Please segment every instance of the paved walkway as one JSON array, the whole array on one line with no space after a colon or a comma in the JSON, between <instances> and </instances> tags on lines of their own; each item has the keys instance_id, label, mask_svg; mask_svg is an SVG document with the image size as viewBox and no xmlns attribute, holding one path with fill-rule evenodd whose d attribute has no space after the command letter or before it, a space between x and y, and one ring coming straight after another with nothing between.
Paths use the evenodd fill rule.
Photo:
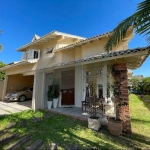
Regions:
<instances>
[{"instance_id":1,"label":"paved walkway","mask_svg":"<svg viewBox=\"0 0 150 150\"><path fill-rule=\"evenodd\" d=\"M19 102L12 102L0 101L0 115L2 115L14 113L24 111L22 110L27 110L31 109L31 106L32 102L30 99L29 101Z\"/></svg>"}]
</instances>

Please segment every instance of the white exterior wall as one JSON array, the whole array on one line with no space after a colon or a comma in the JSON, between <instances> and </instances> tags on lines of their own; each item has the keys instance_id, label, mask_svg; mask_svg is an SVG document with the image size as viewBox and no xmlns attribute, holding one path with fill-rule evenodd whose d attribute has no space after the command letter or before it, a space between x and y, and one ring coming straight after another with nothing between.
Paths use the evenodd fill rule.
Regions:
<instances>
[{"instance_id":1,"label":"white exterior wall","mask_svg":"<svg viewBox=\"0 0 150 150\"><path fill-rule=\"evenodd\" d=\"M73 39L64 39L62 40L57 42L57 48L59 48L69 45L73 43Z\"/></svg>"},{"instance_id":2,"label":"white exterior wall","mask_svg":"<svg viewBox=\"0 0 150 150\"><path fill-rule=\"evenodd\" d=\"M44 73L43 71L40 71L35 73L34 81L34 85L33 90L34 88L33 93L32 103L32 107L34 110L43 109L44 107L44 101L43 99L44 95L43 91L44 93L44 81L43 79L45 78L43 78L45 74Z\"/></svg>"},{"instance_id":3,"label":"white exterior wall","mask_svg":"<svg viewBox=\"0 0 150 150\"><path fill-rule=\"evenodd\" d=\"M53 79L53 73L52 72L50 73L44 74L44 82L45 80L44 89L42 90L46 91L44 93L44 98L43 96L44 102L44 106L42 107L47 108L48 107L47 104L48 97L47 94L48 90L48 86L52 85Z\"/></svg>"},{"instance_id":4,"label":"white exterior wall","mask_svg":"<svg viewBox=\"0 0 150 150\"><path fill-rule=\"evenodd\" d=\"M0 81L0 100L2 100L4 87L4 80L2 81Z\"/></svg>"},{"instance_id":5,"label":"white exterior wall","mask_svg":"<svg viewBox=\"0 0 150 150\"><path fill-rule=\"evenodd\" d=\"M3 88L2 99L3 101L6 94L7 86L8 79L8 75L6 75L5 78Z\"/></svg>"},{"instance_id":6,"label":"white exterior wall","mask_svg":"<svg viewBox=\"0 0 150 150\"><path fill-rule=\"evenodd\" d=\"M102 84L103 82L102 86L103 84L103 99L104 97L106 102L107 98L107 62L105 62L104 65L102 73L102 77L103 81Z\"/></svg>"},{"instance_id":7,"label":"white exterior wall","mask_svg":"<svg viewBox=\"0 0 150 150\"><path fill-rule=\"evenodd\" d=\"M83 89L82 85L83 83L82 76L83 70L82 65L78 66L75 66L75 107L81 107L81 103L82 99Z\"/></svg>"}]
</instances>

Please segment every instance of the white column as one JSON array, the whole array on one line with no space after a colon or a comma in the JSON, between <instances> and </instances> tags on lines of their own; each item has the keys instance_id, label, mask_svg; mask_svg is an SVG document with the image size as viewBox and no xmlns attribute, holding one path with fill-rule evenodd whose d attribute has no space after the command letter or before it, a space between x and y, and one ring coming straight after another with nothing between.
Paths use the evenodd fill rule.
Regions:
<instances>
[{"instance_id":1,"label":"white column","mask_svg":"<svg viewBox=\"0 0 150 150\"><path fill-rule=\"evenodd\" d=\"M35 73L34 82L34 88L33 93L32 104L33 104L32 108L35 110L42 109L42 107L41 103L43 102L44 103L43 99L42 101L43 95L43 88L42 90L43 86L41 85L45 84L43 82L43 71L39 71Z\"/></svg>"},{"instance_id":2,"label":"white column","mask_svg":"<svg viewBox=\"0 0 150 150\"><path fill-rule=\"evenodd\" d=\"M5 77L3 89L2 100L4 100L6 93L8 80L8 75L5 76Z\"/></svg>"},{"instance_id":3,"label":"white column","mask_svg":"<svg viewBox=\"0 0 150 150\"><path fill-rule=\"evenodd\" d=\"M86 93L86 70L83 70L82 74L83 72L82 77L83 86L82 89L83 89L82 96L82 101L86 100L85 99Z\"/></svg>"},{"instance_id":4,"label":"white column","mask_svg":"<svg viewBox=\"0 0 150 150\"><path fill-rule=\"evenodd\" d=\"M83 87L82 84L83 86L83 81L82 76L83 78L83 72L82 65L78 66L75 66L75 107L81 107L82 96L83 92Z\"/></svg>"},{"instance_id":5,"label":"white column","mask_svg":"<svg viewBox=\"0 0 150 150\"><path fill-rule=\"evenodd\" d=\"M36 81L36 73L35 71L34 77L33 90L32 103L32 109L35 110L35 93Z\"/></svg>"},{"instance_id":6,"label":"white column","mask_svg":"<svg viewBox=\"0 0 150 150\"><path fill-rule=\"evenodd\" d=\"M103 86L103 96L105 99L106 102L107 100L107 62L104 62L103 72L102 72Z\"/></svg>"},{"instance_id":7,"label":"white column","mask_svg":"<svg viewBox=\"0 0 150 150\"><path fill-rule=\"evenodd\" d=\"M41 109L44 109L45 97L45 77L46 75L44 71L41 73L43 74L42 77L42 86L41 84L42 88L42 92L41 97L42 95L41 104Z\"/></svg>"}]
</instances>

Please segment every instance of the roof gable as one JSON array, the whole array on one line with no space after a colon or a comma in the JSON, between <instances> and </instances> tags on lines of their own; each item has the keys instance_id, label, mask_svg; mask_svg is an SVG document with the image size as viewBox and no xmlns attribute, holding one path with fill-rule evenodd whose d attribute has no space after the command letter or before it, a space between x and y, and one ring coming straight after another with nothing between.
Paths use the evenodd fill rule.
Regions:
<instances>
[{"instance_id":1,"label":"roof gable","mask_svg":"<svg viewBox=\"0 0 150 150\"><path fill-rule=\"evenodd\" d=\"M33 41L40 39L40 36L39 36L35 34L34 37L33 37L31 42L35 42Z\"/></svg>"}]
</instances>

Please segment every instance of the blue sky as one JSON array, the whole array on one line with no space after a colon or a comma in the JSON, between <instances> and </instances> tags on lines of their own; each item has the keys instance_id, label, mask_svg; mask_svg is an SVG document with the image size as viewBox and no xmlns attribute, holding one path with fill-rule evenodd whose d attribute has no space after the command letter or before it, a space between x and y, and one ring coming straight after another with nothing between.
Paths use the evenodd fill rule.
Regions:
<instances>
[{"instance_id":1,"label":"blue sky","mask_svg":"<svg viewBox=\"0 0 150 150\"><path fill-rule=\"evenodd\" d=\"M143 0L42 0L1 0L0 17L0 29L3 33L0 36L0 43L3 43L4 49L0 54L0 61L5 63L9 63L15 61L19 61L21 57L21 53L16 51L16 49L30 42L34 34L39 34L37 35L42 36L54 30L60 31L81 36L86 37L91 37L112 30L119 22L135 12L138 3ZM147 46L147 44L144 37L142 36L135 35L134 40L133 38L129 44L129 48L133 48ZM142 74L145 76L150 76L150 70L148 70L148 64L150 64L150 56L144 63L141 68L134 71L134 75Z\"/></svg>"}]
</instances>

